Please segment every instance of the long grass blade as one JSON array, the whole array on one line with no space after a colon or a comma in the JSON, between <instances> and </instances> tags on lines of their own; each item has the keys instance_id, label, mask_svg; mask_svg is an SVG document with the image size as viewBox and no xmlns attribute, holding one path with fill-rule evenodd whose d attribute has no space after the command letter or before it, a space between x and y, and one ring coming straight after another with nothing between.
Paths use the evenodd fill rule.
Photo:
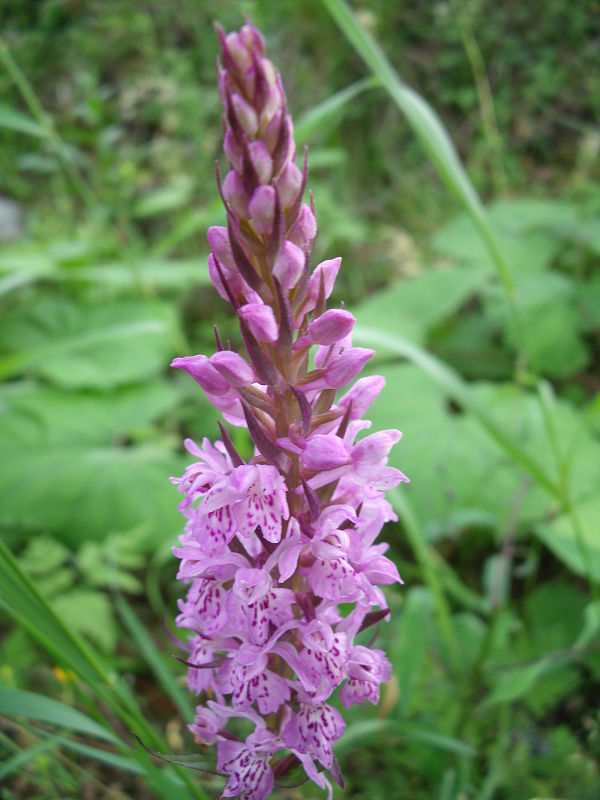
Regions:
<instances>
[{"instance_id":1,"label":"long grass blade","mask_svg":"<svg viewBox=\"0 0 600 800\"><path fill-rule=\"evenodd\" d=\"M335 93L301 115L294 128L294 134L298 146L305 144L323 128L334 123L339 124L343 118L343 113L354 99L365 91L380 85L379 80L373 76L356 82L342 90Z\"/></svg>"},{"instance_id":2,"label":"long grass blade","mask_svg":"<svg viewBox=\"0 0 600 800\"><path fill-rule=\"evenodd\" d=\"M0 540L0 607L22 627L63 666L75 672L93 691L125 724L128 730L134 730L159 751L165 749L165 744L145 717L129 687L80 636L66 626L55 613L29 577L24 573L4 543ZM136 751L150 779L167 787L179 787L178 800L189 800L193 797L205 800L206 795L187 773L178 771L178 775L162 775L142 751ZM127 751L129 746L121 742L121 748Z\"/></svg>"},{"instance_id":3,"label":"long grass blade","mask_svg":"<svg viewBox=\"0 0 600 800\"><path fill-rule=\"evenodd\" d=\"M178 709L184 720L192 721L194 717L194 708L188 698L188 694L181 689L174 674L167 666L163 655L158 649L131 607L122 597L117 597L116 602L116 607L126 627L137 647L140 654L154 673L162 688Z\"/></svg>"},{"instance_id":4,"label":"long grass blade","mask_svg":"<svg viewBox=\"0 0 600 800\"><path fill-rule=\"evenodd\" d=\"M14 773L20 770L35 759L42 754L56 749L61 744L61 740L59 736L54 736L37 743L20 751L0 765L0 782L4 780Z\"/></svg>"},{"instance_id":5,"label":"long grass blade","mask_svg":"<svg viewBox=\"0 0 600 800\"><path fill-rule=\"evenodd\" d=\"M499 277L509 298L513 315L518 316L514 300L515 293L512 277L487 217L484 207L457 153L453 143L438 115L427 102L403 82L372 35L362 27L344 0L321 0L346 37L402 112L446 185L464 207L474 223L491 255Z\"/></svg>"},{"instance_id":6,"label":"long grass blade","mask_svg":"<svg viewBox=\"0 0 600 800\"><path fill-rule=\"evenodd\" d=\"M110 731L83 713L57 700L36 693L10 688L0 687L0 714L9 717L22 717L47 723L89 735L119 745L119 739Z\"/></svg>"}]
</instances>

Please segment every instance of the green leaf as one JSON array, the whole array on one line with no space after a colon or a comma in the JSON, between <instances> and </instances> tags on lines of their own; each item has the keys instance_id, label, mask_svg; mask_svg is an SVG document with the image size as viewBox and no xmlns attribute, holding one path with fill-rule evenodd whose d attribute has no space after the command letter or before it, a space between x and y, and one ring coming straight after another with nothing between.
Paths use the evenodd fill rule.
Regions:
<instances>
[{"instance_id":1,"label":"green leaf","mask_svg":"<svg viewBox=\"0 0 600 800\"><path fill-rule=\"evenodd\" d=\"M138 529L118 534L110 534L98 542L85 542L77 553L77 564L90 585L116 589L132 594L141 593L144 584L129 570L141 570L146 564L148 547L146 530L143 521Z\"/></svg>"},{"instance_id":2,"label":"green leaf","mask_svg":"<svg viewBox=\"0 0 600 800\"><path fill-rule=\"evenodd\" d=\"M75 631L89 638L105 652L113 651L117 642L117 633L113 613L108 598L100 592L81 588L77 588L62 594L51 600L51 605L58 616Z\"/></svg>"},{"instance_id":3,"label":"green leaf","mask_svg":"<svg viewBox=\"0 0 600 800\"><path fill-rule=\"evenodd\" d=\"M170 320L140 303L114 302L105 304L73 303L56 299L48 300L37 304L25 312L17 310L4 319L0 327L0 346L11 354L0 357L0 378L12 377L27 372L42 376L62 386L104 388L148 378L164 369L172 350L169 334Z\"/></svg>"},{"instance_id":4,"label":"green leaf","mask_svg":"<svg viewBox=\"0 0 600 800\"><path fill-rule=\"evenodd\" d=\"M486 302L487 316L491 319L497 319L499 326L506 328L506 340L516 348L522 343L534 369L546 375L562 378L575 374L585 367L589 359L589 352L582 339L582 324L579 311L575 302L574 284L568 277L559 274L545 273L519 275L516 281L516 289L519 305L523 315L521 330L518 335L510 318L507 319L506 306L498 297L490 296Z\"/></svg>"},{"instance_id":5,"label":"green leaf","mask_svg":"<svg viewBox=\"0 0 600 800\"><path fill-rule=\"evenodd\" d=\"M356 341L367 345L382 346L395 354L410 361L422 370L451 398L463 409L470 412L498 445L518 464L535 477L541 486L556 497L560 497L560 492L541 464L527 452L520 447L519 442L498 423L458 374L433 356L402 338L373 328L364 328L358 327L356 333Z\"/></svg>"},{"instance_id":6,"label":"green leaf","mask_svg":"<svg viewBox=\"0 0 600 800\"><path fill-rule=\"evenodd\" d=\"M138 651L155 675L164 692L168 695L179 710L184 720L192 721L194 717L194 708L191 702L189 693L181 689L177 681L177 677L172 668L167 667L165 658L155 645L151 637L138 618L129 604L122 597L116 597L116 605L119 613Z\"/></svg>"},{"instance_id":7,"label":"green leaf","mask_svg":"<svg viewBox=\"0 0 600 800\"><path fill-rule=\"evenodd\" d=\"M214 761L210 761L201 755L196 753L192 754L170 754L158 752L149 748L135 733L134 736L140 746L147 752L165 762L197 771L208 772L217 774Z\"/></svg>"},{"instance_id":8,"label":"green leaf","mask_svg":"<svg viewBox=\"0 0 600 800\"><path fill-rule=\"evenodd\" d=\"M32 118L22 112L3 103L0 103L0 128L7 129L39 138L45 138L47 133L44 127L39 124Z\"/></svg>"},{"instance_id":9,"label":"green leaf","mask_svg":"<svg viewBox=\"0 0 600 800\"><path fill-rule=\"evenodd\" d=\"M414 700L414 693L425 662L430 623L433 607L431 593L422 587L415 587L407 593L399 624L399 632L394 641L390 655L400 686L400 707L402 716L409 716Z\"/></svg>"},{"instance_id":10,"label":"green leaf","mask_svg":"<svg viewBox=\"0 0 600 800\"><path fill-rule=\"evenodd\" d=\"M428 745L436 749L470 758L474 755L473 749L467 744L453 737L448 736L434 729L422 724L409 721L385 719L387 720L366 720L350 725L336 746L336 753L342 755L355 746L357 742L365 739L369 740L378 733L405 737L413 741Z\"/></svg>"},{"instance_id":11,"label":"green leaf","mask_svg":"<svg viewBox=\"0 0 600 800\"><path fill-rule=\"evenodd\" d=\"M366 78L359 81L337 92L301 115L294 125L294 134L297 145L301 146L323 131L324 128L328 129L333 125L339 125L343 120L345 110L354 99L364 91L379 85L378 81L373 78Z\"/></svg>"},{"instance_id":12,"label":"green leaf","mask_svg":"<svg viewBox=\"0 0 600 800\"><path fill-rule=\"evenodd\" d=\"M130 730L132 726L157 747L163 747L163 742L146 719L127 684L104 661L98 654L58 617L29 578L25 575L4 543L0 539L0 607L29 632L38 643L57 659L58 663L73 671L88 684L98 698L123 720ZM195 797L204 799L206 795L182 774L186 787L173 785L174 776L157 772L149 762L145 770L151 781L161 787L165 798L177 797L184 798ZM118 739L108 732L111 740L117 743ZM17 703L16 714L21 706Z\"/></svg>"},{"instance_id":13,"label":"green leaf","mask_svg":"<svg viewBox=\"0 0 600 800\"><path fill-rule=\"evenodd\" d=\"M438 115L428 103L402 81L373 36L361 25L344 0L321 0L349 41L384 87L406 118L431 161L450 190L462 204L476 227L489 252L499 276L508 294L512 295L513 288L510 272L481 202L459 158L453 143Z\"/></svg>"},{"instance_id":14,"label":"green leaf","mask_svg":"<svg viewBox=\"0 0 600 800\"><path fill-rule=\"evenodd\" d=\"M98 284L110 288L137 289L139 286L164 290L185 290L200 285L210 285L210 278L204 256L196 259L164 259L148 258L139 263L132 265L119 262L111 262L94 266L85 266L73 268L63 268L54 277L58 280Z\"/></svg>"},{"instance_id":15,"label":"green leaf","mask_svg":"<svg viewBox=\"0 0 600 800\"><path fill-rule=\"evenodd\" d=\"M191 198L193 191L192 183L188 180L184 180L178 185L161 187L148 192L138 199L133 205L132 214L134 218L143 219L149 218L164 214L188 204Z\"/></svg>"},{"instance_id":16,"label":"green leaf","mask_svg":"<svg viewBox=\"0 0 600 800\"><path fill-rule=\"evenodd\" d=\"M508 200L493 203L488 210L489 225L493 227L495 234L502 242L503 253L514 279L524 274L538 273L548 266L560 247L560 242L540 225L541 213L536 215L533 208L538 202L525 199ZM494 267L493 257L467 214L461 214L442 226L433 236L433 244L439 252L463 264L489 273ZM559 203L556 210L560 215L562 207Z\"/></svg>"},{"instance_id":17,"label":"green leaf","mask_svg":"<svg viewBox=\"0 0 600 800\"><path fill-rule=\"evenodd\" d=\"M413 278L407 278L395 285L375 294L359 307L357 315L358 324L367 327L375 327L382 330L393 330L395 334L404 336L416 343L422 343L432 328L452 315L471 297L482 287L486 280L486 275L478 271L470 269L453 269L451 270L432 270Z\"/></svg>"},{"instance_id":18,"label":"green leaf","mask_svg":"<svg viewBox=\"0 0 600 800\"><path fill-rule=\"evenodd\" d=\"M10 688L0 687L0 714L10 717L21 717L51 724L61 728L65 728L116 744L120 744L118 738L110 731L83 713L54 699L39 694Z\"/></svg>"},{"instance_id":19,"label":"green leaf","mask_svg":"<svg viewBox=\"0 0 600 800\"><path fill-rule=\"evenodd\" d=\"M173 386L163 381L157 381L147 384L124 387L109 393L99 392L69 392L24 381L7 384L0 388L0 443L3 449L29 449L37 446L106 444L122 438L129 437L137 430L143 430L159 417L176 406L179 397Z\"/></svg>"},{"instance_id":20,"label":"green leaf","mask_svg":"<svg viewBox=\"0 0 600 800\"><path fill-rule=\"evenodd\" d=\"M44 536L36 538L29 542L25 551L20 557L20 562L23 569L32 576L37 579L51 572L54 572L64 565L65 561L69 558L69 551L59 542L47 536Z\"/></svg>"},{"instance_id":21,"label":"green leaf","mask_svg":"<svg viewBox=\"0 0 600 800\"><path fill-rule=\"evenodd\" d=\"M573 526L572 516L565 514L561 515L553 521L541 523L536 527L536 533L551 551L572 570L579 575L592 578L600 583L600 537L598 533L600 517L600 496L596 495L578 504L575 510L581 529L581 537Z\"/></svg>"},{"instance_id":22,"label":"green leaf","mask_svg":"<svg viewBox=\"0 0 600 800\"><path fill-rule=\"evenodd\" d=\"M39 755L55 749L61 744L61 738L57 736L52 736L18 752L11 758L6 760L4 764L0 765L0 781L8 777L12 774L36 759Z\"/></svg>"},{"instance_id":23,"label":"green leaf","mask_svg":"<svg viewBox=\"0 0 600 800\"><path fill-rule=\"evenodd\" d=\"M152 441L133 446L131 439L138 429L172 405L175 395L170 388L159 383L146 387L133 387L106 395L94 394L63 394L55 390L24 386L0 393L0 449L12 468L0 472L0 521L5 524L51 531L62 542L76 546L84 539L103 540L110 532L125 532L145 525L146 551L167 538L174 539L182 524L176 509L178 495L167 479L182 470L183 460L173 450L173 443L168 440Z\"/></svg>"},{"instance_id":24,"label":"green leaf","mask_svg":"<svg viewBox=\"0 0 600 800\"><path fill-rule=\"evenodd\" d=\"M524 697L535 685L542 675L547 671L548 667L547 662L543 660L526 666L512 670L502 675L485 702L488 705L513 702Z\"/></svg>"},{"instance_id":25,"label":"green leaf","mask_svg":"<svg viewBox=\"0 0 600 800\"><path fill-rule=\"evenodd\" d=\"M86 757L106 764L118 770L122 770L130 773L143 775L145 771L143 766L134 760L107 750L98 748L78 742L72 741L68 739L60 737L59 742L62 747L66 748Z\"/></svg>"}]
</instances>

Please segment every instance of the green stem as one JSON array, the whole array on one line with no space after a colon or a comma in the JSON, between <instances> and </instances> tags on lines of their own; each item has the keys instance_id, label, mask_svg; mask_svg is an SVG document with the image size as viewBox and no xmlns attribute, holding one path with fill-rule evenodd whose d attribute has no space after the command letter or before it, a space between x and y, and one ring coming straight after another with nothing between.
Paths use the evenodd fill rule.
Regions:
<instances>
[{"instance_id":1,"label":"green stem","mask_svg":"<svg viewBox=\"0 0 600 800\"><path fill-rule=\"evenodd\" d=\"M488 146L490 164L494 186L497 193L503 193L507 186L507 180L502 161L502 142L497 124L492 94L484 61L474 33L468 8L464 0L452 0L452 4L465 51L470 63L476 85L484 134Z\"/></svg>"}]
</instances>

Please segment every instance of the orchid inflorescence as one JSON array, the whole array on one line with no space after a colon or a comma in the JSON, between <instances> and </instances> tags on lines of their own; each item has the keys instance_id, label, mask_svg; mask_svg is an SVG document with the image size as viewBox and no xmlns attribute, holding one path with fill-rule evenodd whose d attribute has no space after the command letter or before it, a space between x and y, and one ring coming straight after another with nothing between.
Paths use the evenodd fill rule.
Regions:
<instances>
[{"instance_id":1,"label":"orchid inflorescence","mask_svg":"<svg viewBox=\"0 0 600 800\"><path fill-rule=\"evenodd\" d=\"M340 712L327 702L340 685L339 700L346 707L366 701L378 703L380 684L391 678L391 666L383 651L355 643L360 631L390 616L381 586L401 581L394 563L384 556L387 544L373 544L385 522L396 518L383 493L408 478L387 464L388 453L402 434L392 429L357 438L371 423L362 418L385 385L382 376L362 377L335 403L337 391L352 382L375 352L351 345L354 317L344 309L326 309L342 259L325 260L311 271L310 256L317 231L314 203L303 204L307 175L306 152L303 171L296 166L293 130L280 77L264 54L263 37L248 23L240 31L226 35L219 29L222 51L218 83L224 108L224 147L230 170L219 187L227 213L227 226L208 230L210 276L220 296L232 306L239 322L245 357L223 345L216 330L218 352L174 359L173 366L188 371L230 425L246 427L256 451L247 463L240 457L225 426L220 423L222 441L185 444L196 460L175 483L184 497L179 507L188 521L175 554L181 560L178 576L189 588L175 623L192 634L188 642L188 688L202 698L191 730L202 744L217 744L217 770L229 777L222 796L258 800L267 799L277 779L301 763L309 778L332 794L324 769L338 782L342 780L332 748L346 727ZM226 727L232 719L242 720L250 732L243 741ZM353 604L353 609L343 615L340 604Z\"/></svg>"}]
</instances>

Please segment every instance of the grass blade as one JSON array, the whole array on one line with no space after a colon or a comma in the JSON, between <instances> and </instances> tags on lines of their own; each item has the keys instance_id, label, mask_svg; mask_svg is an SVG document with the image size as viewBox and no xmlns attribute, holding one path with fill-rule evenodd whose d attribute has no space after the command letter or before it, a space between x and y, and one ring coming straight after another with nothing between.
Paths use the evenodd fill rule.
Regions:
<instances>
[{"instance_id":1,"label":"grass blade","mask_svg":"<svg viewBox=\"0 0 600 800\"><path fill-rule=\"evenodd\" d=\"M63 666L74 671L94 692L105 703L114 711L130 730L134 730L159 750L165 749L164 742L146 719L133 694L126 684L83 639L67 627L54 612L32 581L21 569L16 560L4 543L0 540L0 606ZM165 773L153 766L145 753L138 751L138 756L150 780L166 787L178 787L178 800L189 800L193 797L205 800L206 795L187 773L179 771L177 776ZM119 741L121 747L127 750L128 746Z\"/></svg>"},{"instance_id":2,"label":"grass blade","mask_svg":"<svg viewBox=\"0 0 600 800\"><path fill-rule=\"evenodd\" d=\"M194 717L194 708L186 692L178 685L176 677L166 664L164 656L158 649L130 606L122 597L117 597L116 602L116 607L127 629L138 648L139 652L154 673L166 694L170 697L184 719L190 722Z\"/></svg>"},{"instance_id":3,"label":"grass blade","mask_svg":"<svg viewBox=\"0 0 600 800\"><path fill-rule=\"evenodd\" d=\"M61 744L61 739L57 736L53 736L18 752L4 763L0 768L0 781L2 781L28 764L40 755L46 752L53 750Z\"/></svg>"},{"instance_id":4,"label":"grass blade","mask_svg":"<svg viewBox=\"0 0 600 800\"><path fill-rule=\"evenodd\" d=\"M304 113L295 125L294 132L297 145L300 146L307 142L318 133L321 128L330 124L341 122L344 109L360 94L366 90L380 85L379 79L373 77L360 80L337 92Z\"/></svg>"},{"instance_id":5,"label":"grass blade","mask_svg":"<svg viewBox=\"0 0 600 800\"><path fill-rule=\"evenodd\" d=\"M40 138L44 138L46 134L45 129L29 116L3 103L0 103L0 128L6 129Z\"/></svg>"},{"instance_id":6,"label":"grass blade","mask_svg":"<svg viewBox=\"0 0 600 800\"><path fill-rule=\"evenodd\" d=\"M514 304L514 286L510 272L491 228L481 201L466 171L461 162L451 139L439 117L429 104L401 80L379 45L369 32L362 27L344 0L321 0L349 41L401 110L446 185L457 198L470 216L487 247L509 298L513 315L518 316Z\"/></svg>"},{"instance_id":7,"label":"grass blade","mask_svg":"<svg viewBox=\"0 0 600 800\"><path fill-rule=\"evenodd\" d=\"M119 739L111 732L83 713L57 700L36 693L10 688L0 687L0 714L9 717L15 716L48 723L59 727L73 730L82 733L116 744L120 744Z\"/></svg>"}]
</instances>

